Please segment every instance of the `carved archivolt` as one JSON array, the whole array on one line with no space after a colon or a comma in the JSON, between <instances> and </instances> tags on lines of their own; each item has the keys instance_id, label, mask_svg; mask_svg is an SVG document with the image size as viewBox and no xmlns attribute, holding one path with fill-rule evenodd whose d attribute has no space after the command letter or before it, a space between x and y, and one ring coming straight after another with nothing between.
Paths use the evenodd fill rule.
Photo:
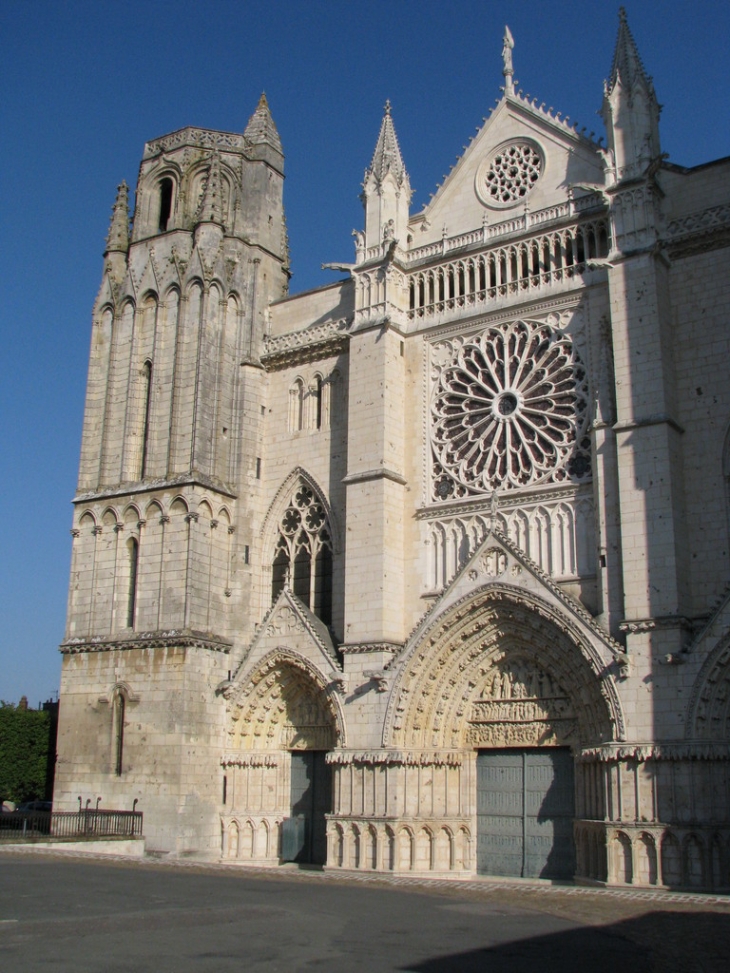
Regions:
<instances>
[{"instance_id":1,"label":"carved archivolt","mask_svg":"<svg viewBox=\"0 0 730 973\"><path fill-rule=\"evenodd\" d=\"M691 738L708 740L726 743L730 742L730 636L729 634L707 660L698 677L691 705L690 719L688 721L688 734Z\"/></svg>"},{"instance_id":2,"label":"carved archivolt","mask_svg":"<svg viewBox=\"0 0 730 973\"><path fill-rule=\"evenodd\" d=\"M608 742L620 737L623 724L616 695L596 666L594 656L543 606L533 605L519 595L493 586L456 605L432 626L413 648L394 687L386 720L384 745L395 747L458 749L464 747L570 745L576 748Z\"/></svg>"},{"instance_id":3,"label":"carved archivolt","mask_svg":"<svg viewBox=\"0 0 730 973\"><path fill-rule=\"evenodd\" d=\"M344 743L344 725L339 705L325 685L321 676L308 661L289 650L280 649L267 656L256 669L231 708L230 715L228 752L238 749L247 750L262 750L331 749Z\"/></svg>"}]
</instances>

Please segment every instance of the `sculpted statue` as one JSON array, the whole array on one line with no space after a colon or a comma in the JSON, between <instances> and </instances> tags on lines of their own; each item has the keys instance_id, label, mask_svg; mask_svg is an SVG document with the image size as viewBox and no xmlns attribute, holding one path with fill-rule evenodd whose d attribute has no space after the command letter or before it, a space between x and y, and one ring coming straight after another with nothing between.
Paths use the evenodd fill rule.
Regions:
<instances>
[{"instance_id":1,"label":"sculpted statue","mask_svg":"<svg viewBox=\"0 0 730 973\"><path fill-rule=\"evenodd\" d=\"M505 31L503 39L503 47L502 51L503 63L503 73L505 76L513 74L513 66L512 51L514 47L514 40L509 27L505 24Z\"/></svg>"}]
</instances>

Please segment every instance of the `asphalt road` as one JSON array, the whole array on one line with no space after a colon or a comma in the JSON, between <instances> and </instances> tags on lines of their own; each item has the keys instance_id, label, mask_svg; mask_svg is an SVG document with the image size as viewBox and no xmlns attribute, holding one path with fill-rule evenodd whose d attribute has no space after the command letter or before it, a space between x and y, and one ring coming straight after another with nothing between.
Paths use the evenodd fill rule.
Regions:
<instances>
[{"instance_id":1,"label":"asphalt road","mask_svg":"<svg viewBox=\"0 0 730 973\"><path fill-rule=\"evenodd\" d=\"M670 970L674 973L726 973L730 967L730 904L678 904L662 898L639 900L592 891L570 894L521 886L472 890L394 887L378 881L360 882L314 874L277 872L270 876L205 866L103 861L41 855L0 853L0 972L53 971L108 973L226 973L230 971L322 971L328 973L407 971L414 973L635 973Z\"/></svg>"}]
</instances>

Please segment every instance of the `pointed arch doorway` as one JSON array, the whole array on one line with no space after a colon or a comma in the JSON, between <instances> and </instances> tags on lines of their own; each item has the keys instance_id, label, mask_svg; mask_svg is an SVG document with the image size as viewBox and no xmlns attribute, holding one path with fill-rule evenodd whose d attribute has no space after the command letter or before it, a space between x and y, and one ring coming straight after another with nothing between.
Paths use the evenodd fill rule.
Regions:
<instances>
[{"instance_id":1,"label":"pointed arch doorway","mask_svg":"<svg viewBox=\"0 0 730 973\"><path fill-rule=\"evenodd\" d=\"M295 653L282 648L273 652L259 664L243 689L242 696L232 712L233 751L228 761L247 769L236 779L234 804L230 816L237 822L257 819L260 806L266 805L267 832L278 837L269 847L269 858L306 864L326 864L326 815L332 811L331 771L325 757L343 737L341 711L315 667ZM235 857L254 857L240 852L240 844Z\"/></svg>"},{"instance_id":2,"label":"pointed arch doorway","mask_svg":"<svg viewBox=\"0 0 730 973\"><path fill-rule=\"evenodd\" d=\"M575 766L574 753L610 741L621 716L612 687L602 676L602 661L584 633L536 594L505 585L489 584L455 602L414 640L393 693L386 724L386 743L395 748L459 754L466 768L453 799L463 799L471 820L463 823L475 837L469 863L478 873L519 877L571 878L576 870L574 831L577 812L576 795L583 785L582 766Z\"/></svg>"}]
</instances>

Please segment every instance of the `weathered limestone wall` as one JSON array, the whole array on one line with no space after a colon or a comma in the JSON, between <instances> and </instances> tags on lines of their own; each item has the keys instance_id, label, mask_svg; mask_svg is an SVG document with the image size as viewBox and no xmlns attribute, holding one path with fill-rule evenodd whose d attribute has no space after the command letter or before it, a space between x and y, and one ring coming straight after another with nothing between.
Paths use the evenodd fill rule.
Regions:
<instances>
[{"instance_id":1,"label":"weathered limestone wall","mask_svg":"<svg viewBox=\"0 0 730 973\"><path fill-rule=\"evenodd\" d=\"M212 690L226 675L227 657L222 651L169 644L163 647L137 648L106 647L103 651L72 652L64 654L54 806L58 811L78 809L78 796L94 805L100 796L102 807L129 809L138 798L137 810L144 812L144 831L147 849L178 853L216 854L220 846L219 806L222 790L222 775L219 760L224 741L224 706ZM115 724L115 698L120 694L125 698L121 774L117 774L118 728Z\"/></svg>"}]
</instances>

